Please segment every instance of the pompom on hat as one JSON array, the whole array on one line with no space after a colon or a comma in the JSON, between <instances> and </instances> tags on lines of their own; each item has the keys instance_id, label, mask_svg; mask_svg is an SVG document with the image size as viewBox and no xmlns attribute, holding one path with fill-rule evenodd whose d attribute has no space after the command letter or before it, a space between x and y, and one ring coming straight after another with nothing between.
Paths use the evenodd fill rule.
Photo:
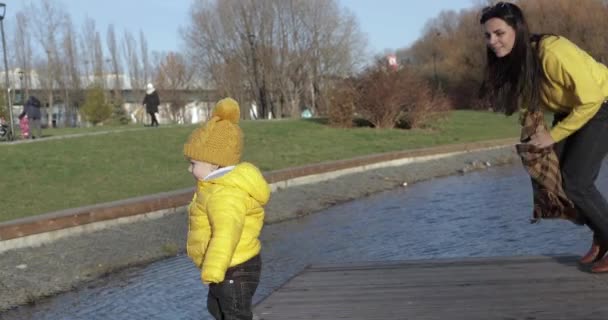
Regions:
<instances>
[{"instance_id":1,"label":"pompom on hat","mask_svg":"<svg viewBox=\"0 0 608 320\"><path fill-rule=\"evenodd\" d=\"M217 102L212 113L212 118L200 127L194 130L187 141L184 146L184 155L189 158L198 161L219 165L223 167L238 164L240 161L243 145L243 134L238 124L240 117L240 109L238 104L233 98L226 98Z\"/></svg>"}]
</instances>

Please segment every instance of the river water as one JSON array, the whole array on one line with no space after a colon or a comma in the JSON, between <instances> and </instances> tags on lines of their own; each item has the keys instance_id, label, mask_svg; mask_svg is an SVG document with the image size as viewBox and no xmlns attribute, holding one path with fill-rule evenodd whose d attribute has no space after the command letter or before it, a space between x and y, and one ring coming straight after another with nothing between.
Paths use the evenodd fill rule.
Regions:
<instances>
[{"instance_id":1,"label":"river water","mask_svg":"<svg viewBox=\"0 0 608 320\"><path fill-rule=\"evenodd\" d=\"M530 181L519 164L462 175L434 179L336 206L318 213L298 219L265 227L262 237L263 245L263 276L254 300L259 301L310 264L338 263L466 257L534 255L581 255L588 247L592 235L587 229L565 221L543 221L537 224L530 224L532 201ZM89 283L81 288L0 315L1 319L68 319L73 320L120 319L212 319L205 310L206 288L200 283L199 272L185 256L181 255L142 267L128 269ZM604 194L608 188L608 175L603 173L597 181Z\"/></svg>"}]
</instances>

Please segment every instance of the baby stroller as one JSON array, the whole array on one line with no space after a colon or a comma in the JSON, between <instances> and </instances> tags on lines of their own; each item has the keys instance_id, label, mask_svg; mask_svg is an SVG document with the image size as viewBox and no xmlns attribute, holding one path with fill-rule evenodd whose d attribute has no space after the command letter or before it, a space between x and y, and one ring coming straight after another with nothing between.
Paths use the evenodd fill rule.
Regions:
<instances>
[{"instance_id":1,"label":"baby stroller","mask_svg":"<svg viewBox=\"0 0 608 320\"><path fill-rule=\"evenodd\" d=\"M7 125L3 118L0 118L0 140L8 141L12 141L13 139L12 133L8 124Z\"/></svg>"}]
</instances>

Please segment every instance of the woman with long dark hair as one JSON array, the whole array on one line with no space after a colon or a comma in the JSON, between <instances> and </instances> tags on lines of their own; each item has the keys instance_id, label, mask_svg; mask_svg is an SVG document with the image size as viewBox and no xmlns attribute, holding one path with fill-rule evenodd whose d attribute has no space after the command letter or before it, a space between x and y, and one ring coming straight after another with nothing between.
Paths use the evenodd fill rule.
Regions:
<instances>
[{"instance_id":1,"label":"woman with long dark hair","mask_svg":"<svg viewBox=\"0 0 608 320\"><path fill-rule=\"evenodd\" d=\"M510 115L518 111L532 112L539 110L547 110L554 113L553 127L548 131L540 127L527 143L539 148L553 147L559 158L563 187L567 196L574 204L578 213L594 234L591 249L579 260L583 264L593 264L591 270L595 272L608 272L608 258L603 258L608 250L608 202L594 185L603 160L608 150L608 68L594 60L591 56L564 37L555 35L535 35L531 34L521 9L512 3L500 2L483 10L479 21L484 30L487 47L487 62L484 91L496 109Z\"/></svg>"}]
</instances>

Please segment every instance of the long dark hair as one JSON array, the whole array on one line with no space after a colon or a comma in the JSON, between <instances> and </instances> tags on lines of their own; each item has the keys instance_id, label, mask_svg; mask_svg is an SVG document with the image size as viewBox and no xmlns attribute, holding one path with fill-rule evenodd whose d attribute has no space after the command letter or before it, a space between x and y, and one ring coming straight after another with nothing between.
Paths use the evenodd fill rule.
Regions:
<instances>
[{"instance_id":1,"label":"long dark hair","mask_svg":"<svg viewBox=\"0 0 608 320\"><path fill-rule=\"evenodd\" d=\"M484 82L482 86L481 94L492 102L493 108L497 111L501 111L510 116L521 107L534 111L539 109L540 97L540 84L544 75L537 50L541 36L530 34L528 26L521 9L513 3L499 2L483 9L480 20L481 25L493 18L500 18L515 30L515 42L511 52L502 58L498 58L488 46L487 51L487 63Z\"/></svg>"}]
</instances>

